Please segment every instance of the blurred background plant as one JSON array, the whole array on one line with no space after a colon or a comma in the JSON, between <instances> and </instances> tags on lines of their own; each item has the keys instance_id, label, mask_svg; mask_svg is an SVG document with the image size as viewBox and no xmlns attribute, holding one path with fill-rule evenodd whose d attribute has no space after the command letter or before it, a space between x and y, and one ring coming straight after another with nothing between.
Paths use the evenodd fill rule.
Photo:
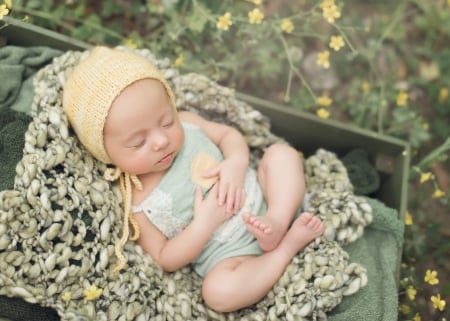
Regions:
<instances>
[{"instance_id":1,"label":"blurred background plant","mask_svg":"<svg viewBox=\"0 0 450 321\"><path fill-rule=\"evenodd\" d=\"M355 0L228 0L218 1L196 0L126 0L104 1L82 0L5 0L0 7L0 18L10 15L90 43L150 48L158 57L169 57L181 71L202 73L222 84L240 91L316 114L322 118L332 118L409 141L412 148L408 210L405 216L406 227L399 292L399 320L450 320L450 286L450 192L450 96L450 0L359 1Z\"/></svg>"}]
</instances>

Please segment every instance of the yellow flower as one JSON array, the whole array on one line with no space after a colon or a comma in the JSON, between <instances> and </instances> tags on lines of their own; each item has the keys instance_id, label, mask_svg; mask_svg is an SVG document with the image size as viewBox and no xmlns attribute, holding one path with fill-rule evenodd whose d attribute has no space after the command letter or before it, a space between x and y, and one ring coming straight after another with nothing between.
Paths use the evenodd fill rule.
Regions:
<instances>
[{"instance_id":1,"label":"yellow flower","mask_svg":"<svg viewBox=\"0 0 450 321\"><path fill-rule=\"evenodd\" d=\"M445 192L438 188L437 188L432 195L432 198L440 198L444 196L445 194Z\"/></svg>"},{"instance_id":2,"label":"yellow flower","mask_svg":"<svg viewBox=\"0 0 450 321\"><path fill-rule=\"evenodd\" d=\"M421 173L420 180L420 182L421 184L428 181L432 176L432 173L431 172L427 172L425 173Z\"/></svg>"},{"instance_id":3,"label":"yellow flower","mask_svg":"<svg viewBox=\"0 0 450 321\"><path fill-rule=\"evenodd\" d=\"M103 290L98 288L94 285L93 285L88 289L83 291L83 295L85 296L85 299L89 301L94 300L101 296Z\"/></svg>"},{"instance_id":4,"label":"yellow flower","mask_svg":"<svg viewBox=\"0 0 450 321\"><path fill-rule=\"evenodd\" d=\"M336 51L339 51L345 44L343 38L340 36L331 36L331 39L329 45L332 48Z\"/></svg>"},{"instance_id":5,"label":"yellow flower","mask_svg":"<svg viewBox=\"0 0 450 321\"><path fill-rule=\"evenodd\" d=\"M227 31L232 24L231 15L228 11L224 15L219 17L216 25L218 29L223 29L221 30Z\"/></svg>"},{"instance_id":6,"label":"yellow flower","mask_svg":"<svg viewBox=\"0 0 450 321\"><path fill-rule=\"evenodd\" d=\"M125 46L133 49L137 48L137 45L133 39L126 39L124 42L124 44Z\"/></svg>"},{"instance_id":7,"label":"yellow flower","mask_svg":"<svg viewBox=\"0 0 450 321\"><path fill-rule=\"evenodd\" d=\"M367 81L363 81L363 83L361 85L362 89L364 94L367 94L370 90L370 83Z\"/></svg>"},{"instance_id":8,"label":"yellow flower","mask_svg":"<svg viewBox=\"0 0 450 321\"><path fill-rule=\"evenodd\" d=\"M426 272L424 279L424 281L431 285L435 285L439 283L439 279L437 277L437 271L432 270L434 271L428 269Z\"/></svg>"},{"instance_id":9,"label":"yellow flower","mask_svg":"<svg viewBox=\"0 0 450 321\"><path fill-rule=\"evenodd\" d=\"M7 8L10 9L12 8L12 0L4 0L4 2Z\"/></svg>"},{"instance_id":10,"label":"yellow flower","mask_svg":"<svg viewBox=\"0 0 450 321\"><path fill-rule=\"evenodd\" d=\"M323 17L326 18L329 23L334 23L336 19L340 18L341 16L341 14L338 8L334 3L334 1L324 1L321 5L323 13Z\"/></svg>"},{"instance_id":11,"label":"yellow flower","mask_svg":"<svg viewBox=\"0 0 450 321\"><path fill-rule=\"evenodd\" d=\"M259 8L256 8L254 9L248 13L248 16L250 24L260 24L264 17L264 15Z\"/></svg>"},{"instance_id":12,"label":"yellow flower","mask_svg":"<svg viewBox=\"0 0 450 321\"><path fill-rule=\"evenodd\" d=\"M320 106L324 106L327 107L331 105L332 101L333 100L326 95L324 95L322 96L317 98L317 102Z\"/></svg>"},{"instance_id":13,"label":"yellow flower","mask_svg":"<svg viewBox=\"0 0 450 321\"><path fill-rule=\"evenodd\" d=\"M408 98L408 93L404 92L405 91L400 91L397 96L396 101L396 102L398 106L406 106Z\"/></svg>"},{"instance_id":14,"label":"yellow flower","mask_svg":"<svg viewBox=\"0 0 450 321\"><path fill-rule=\"evenodd\" d=\"M425 130L428 130L429 128L429 123L425 122L422 124L422 128Z\"/></svg>"},{"instance_id":15,"label":"yellow flower","mask_svg":"<svg viewBox=\"0 0 450 321\"><path fill-rule=\"evenodd\" d=\"M407 210L405 216L404 221L405 225L409 225L408 226L413 224L413 219L411 213L408 211Z\"/></svg>"},{"instance_id":16,"label":"yellow flower","mask_svg":"<svg viewBox=\"0 0 450 321\"><path fill-rule=\"evenodd\" d=\"M335 4L334 0L323 0L321 4L320 3L320 7L323 8L321 9L329 7L333 5L335 5Z\"/></svg>"},{"instance_id":17,"label":"yellow flower","mask_svg":"<svg viewBox=\"0 0 450 321\"><path fill-rule=\"evenodd\" d=\"M291 20L286 18L284 19L282 19L281 26L282 31L286 32L287 33L292 33L294 29L294 26Z\"/></svg>"},{"instance_id":18,"label":"yellow flower","mask_svg":"<svg viewBox=\"0 0 450 321\"><path fill-rule=\"evenodd\" d=\"M441 300L440 294L435 295L437 296L431 296L431 300L433 304L433 307L438 310L443 311L446 305L446 301L445 300Z\"/></svg>"},{"instance_id":19,"label":"yellow flower","mask_svg":"<svg viewBox=\"0 0 450 321\"><path fill-rule=\"evenodd\" d=\"M72 297L72 293L69 291L66 292L65 291L61 297L62 300L67 303L68 302L70 301Z\"/></svg>"},{"instance_id":20,"label":"yellow flower","mask_svg":"<svg viewBox=\"0 0 450 321\"><path fill-rule=\"evenodd\" d=\"M327 50L324 51L319 53L318 52L317 64L324 67L326 69L328 69L330 66L329 58L330 52Z\"/></svg>"},{"instance_id":21,"label":"yellow flower","mask_svg":"<svg viewBox=\"0 0 450 321\"><path fill-rule=\"evenodd\" d=\"M436 61L432 61L428 62L429 61L420 61L419 66L419 73L421 77L428 81L431 81L436 79L440 77L440 71L438 63Z\"/></svg>"},{"instance_id":22,"label":"yellow flower","mask_svg":"<svg viewBox=\"0 0 450 321\"><path fill-rule=\"evenodd\" d=\"M413 321L421 321L421 315L420 317L419 313L416 313L413 318Z\"/></svg>"},{"instance_id":23,"label":"yellow flower","mask_svg":"<svg viewBox=\"0 0 450 321\"><path fill-rule=\"evenodd\" d=\"M330 112L323 108L319 108L321 109L318 109L316 113L318 117L323 118L321 119L325 119L329 118L330 114Z\"/></svg>"},{"instance_id":24,"label":"yellow flower","mask_svg":"<svg viewBox=\"0 0 450 321\"><path fill-rule=\"evenodd\" d=\"M405 315L409 314L411 311L410 306L406 304L402 304L401 307L401 312Z\"/></svg>"},{"instance_id":25,"label":"yellow flower","mask_svg":"<svg viewBox=\"0 0 450 321\"><path fill-rule=\"evenodd\" d=\"M0 19L3 19L3 17L9 14L9 10L5 4L1 4L3 5L0 5Z\"/></svg>"},{"instance_id":26,"label":"yellow flower","mask_svg":"<svg viewBox=\"0 0 450 321\"><path fill-rule=\"evenodd\" d=\"M441 103L445 102L447 99L449 95L449 90L446 88L440 88L439 92L438 101Z\"/></svg>"},{"instance_id":27,"label":"yellow flower","mask_svg":"<svg viewBox=\"0 0 450 321\"><path fill-rule=\"evenodd\" d=\"M177 67L183 65L184 61L184 57L181 53L176 59L174 62L174 65Z\"/></svg>"},{"instance_id":28,"label":"yellow flower","mask_svg":"<svg viewBox=\"0 0 450 321\"><path fill-rule=\"evenodd\" d=\"M247 1L251 2L256 5L261 5L262 4L262 0L249 0Z\"/></svg>"},{"instance_id":29,"label":"yellow flower","mask_svg":"<svg viewBox=\"0 0 450 321\"><path fill-rule=\"evenodd\" d=\"M406 291L407 297L408 295L409 300L413 301L414 300L417 293L416 289L412 286L408 286L407 290Z\"/></svg>"}]
</instances>

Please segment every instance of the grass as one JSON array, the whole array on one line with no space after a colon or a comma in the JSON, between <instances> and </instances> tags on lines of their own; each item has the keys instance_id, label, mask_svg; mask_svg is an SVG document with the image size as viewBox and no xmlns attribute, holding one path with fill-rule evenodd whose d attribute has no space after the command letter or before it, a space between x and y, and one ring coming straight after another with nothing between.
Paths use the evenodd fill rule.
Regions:
<instances>
[{"instance_id":1,"label":"grass","mask_svg":"<svg viewBox=\"0 0 450 321\"><path fill-rule=\"evenodd\" d=\"M193 71L205 74L226 86L267 99L291 105L324 118L332 118L409 141L413 152L410 172L408 208L399 295L400 305L399 320L450 320L450 266L447 258L450 253L450 159L450 47L450 0L357 1L267 0L262 2L239 0L210 1L202 0L131 1L45 0L18 0L5 4L11 9L8 14L90 43L147 47L162 57L170 57L183 72Z\"/></svg>"}]
</instances>

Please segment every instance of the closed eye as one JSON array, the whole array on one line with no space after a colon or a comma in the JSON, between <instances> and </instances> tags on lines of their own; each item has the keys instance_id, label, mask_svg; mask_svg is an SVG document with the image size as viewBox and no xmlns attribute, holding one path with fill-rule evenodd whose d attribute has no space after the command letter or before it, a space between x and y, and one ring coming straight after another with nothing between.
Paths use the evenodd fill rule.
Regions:
<instances>
[{"instance_id":1,"label":"closed eye","mask_svg":"<svg viewBox=\"0 0 450 321\"><path fill-rule=\"evenodd\" d=\"M169 122L167 122L162 125L162 127L166 127L164 128L171 127L174 123L174 121L172 120Z\"/></svg>"},{"instance_id":2,"label":"closed eye","mask_svg":"<svg viewBox=\"0 0 450 321\"><path fill-rule=\"evenodd\" d=\"M141 141L137 143L131 144L133 145L128 146L128 148L138 148L144 146L145 142L145 140L144 140L142 141Z\"/></svg>"}]
</instances>

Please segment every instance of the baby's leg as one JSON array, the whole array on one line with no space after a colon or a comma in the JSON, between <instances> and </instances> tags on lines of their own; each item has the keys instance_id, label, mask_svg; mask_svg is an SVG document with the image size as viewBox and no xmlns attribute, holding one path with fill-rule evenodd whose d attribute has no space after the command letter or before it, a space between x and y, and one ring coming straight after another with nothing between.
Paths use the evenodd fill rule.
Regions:
<instances>
[{"instance_id":1,"label":"baby's leg","mask_svg":"<svg viewBox=\"0 0 450 321\"><path fill-rule=\"evenodd\" d=\"M300 206L304 196L305 190L305 186L302 162L298 152L288 145L276 144L268 148L261 161L258 170L258 179L263 191L264 197L267 203L268 209L264 216L254 216L249 213L244 215L244 220L250 233L256 237L262 249L266 251L271 251L277 246L283 237L292 221L293 217Z\"/></svg>"},{"instance_id":2,"label":"baby's leg","mask_svg":"<svg viewBox=\"0 0 450 321\"><path fill-rule=\"evenodd\" d=\"M238 257L227 259L219 263L208 272L203 284L203 296L208 306L219 312L228 312L237 310L251 305L257 302L265 296L272 288L282 275L294 256L311 241L322 234L324 230L324 226L321 220L308 213L302 213L293 223L291 227L282 240L277 248L260 256L254 256Z\"/></svg>"}]
</instances>

